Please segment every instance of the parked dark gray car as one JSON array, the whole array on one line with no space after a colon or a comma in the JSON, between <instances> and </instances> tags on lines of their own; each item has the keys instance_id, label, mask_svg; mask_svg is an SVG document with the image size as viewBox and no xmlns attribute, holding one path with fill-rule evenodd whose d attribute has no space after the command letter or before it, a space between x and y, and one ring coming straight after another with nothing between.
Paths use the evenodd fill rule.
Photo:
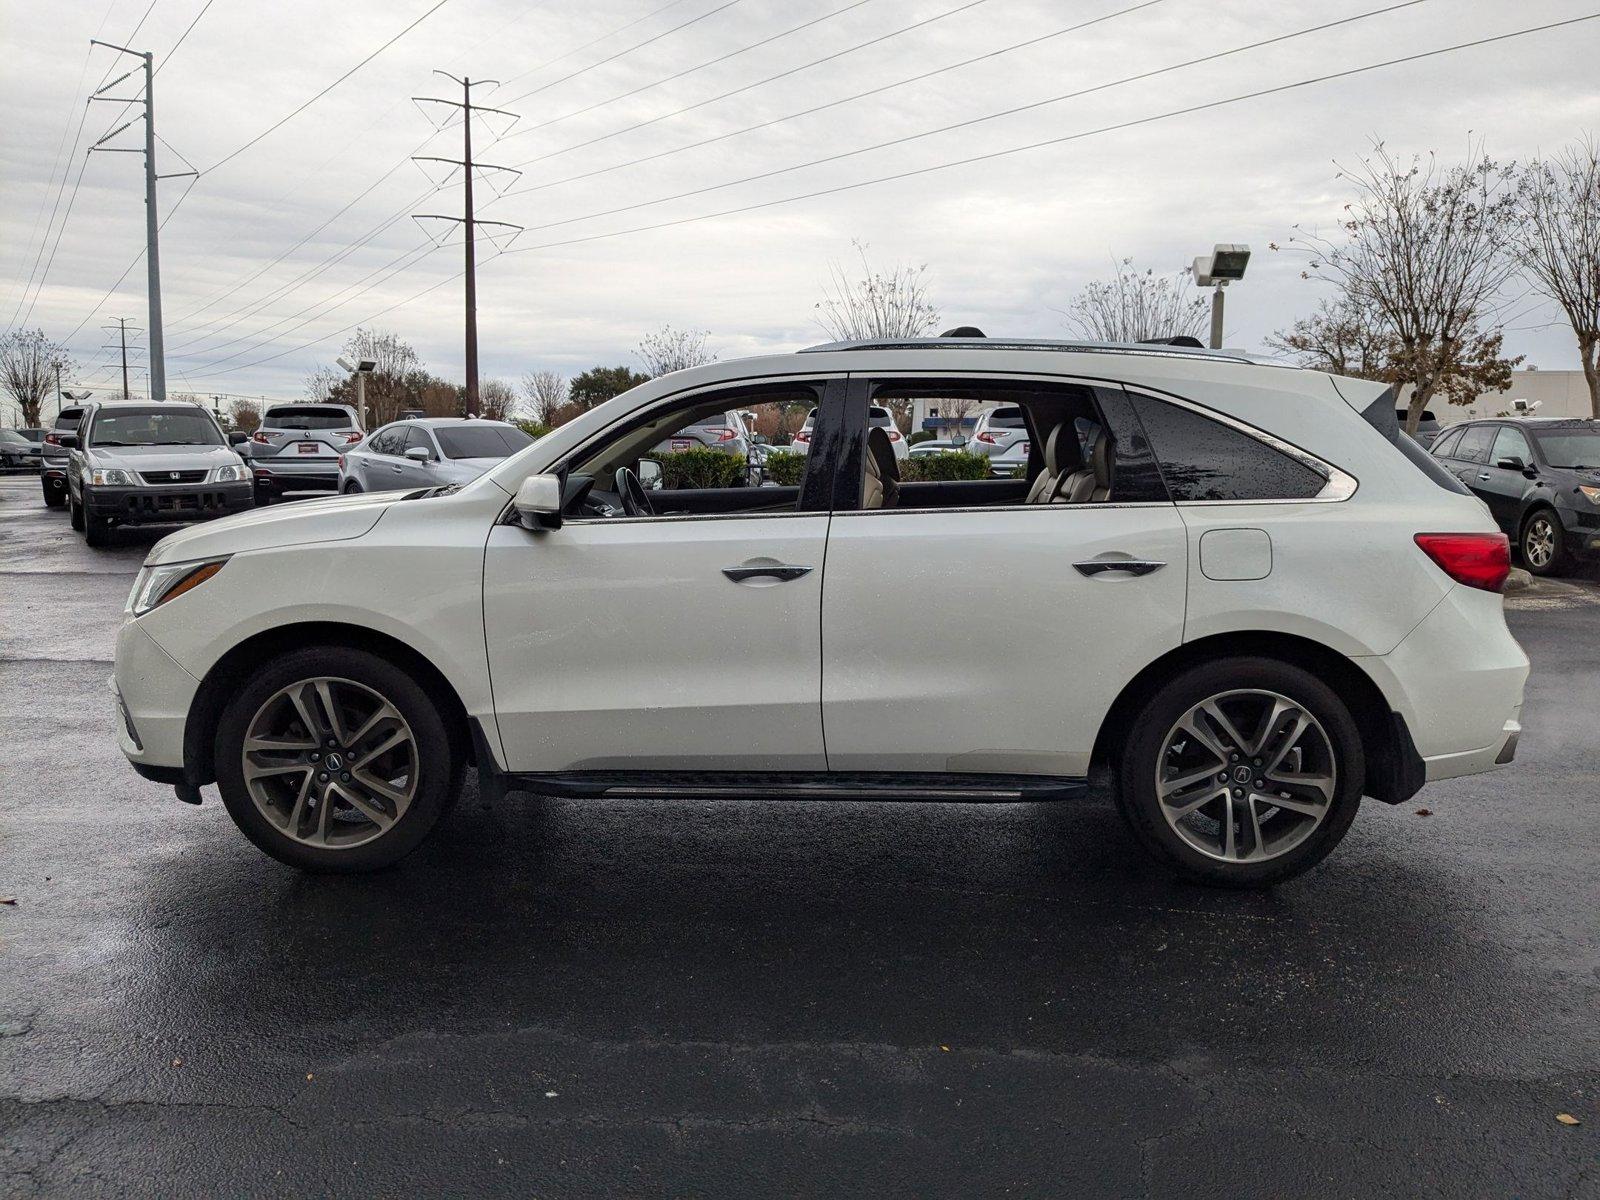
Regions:
<instances>
[{"instance_id":1,"label":"parked dark gray car","mask_svg":"<svg viewBox=\"0 0 1600 1200\"><path fill-rule=\"evenodd\" d=\"M466 483L534 441L526 432L511 423L470 418L421 418L396 422L381 428L339 458L338 488L344 492L403 490Z\"/></svg>"},{"instance_id":2,"label":"parked dark gray car","mask_svg":"<svg viewBox=\"0 0 1600 1200\"><path fill-rule=\"evenodd\" d=\"M276 404L265 411L260 426L250 439L249 454L258 502L268 503L294 491L335 491L340 485L339 458L350 447L360 442L363 436L356 410L350 406L319 403Z\"/></svg>"},{"instance_id":3,"label":"parked dark gray car","mask_svg":"<svg viewBox=\"0 0 1600 1200\"><path fill-rule=\"evenodd\" d=\"M0 468L9 471L36 471L40 468L42 455L40 444L30 439L17 429L0 429Z\"/></svg>"}]
</instances>

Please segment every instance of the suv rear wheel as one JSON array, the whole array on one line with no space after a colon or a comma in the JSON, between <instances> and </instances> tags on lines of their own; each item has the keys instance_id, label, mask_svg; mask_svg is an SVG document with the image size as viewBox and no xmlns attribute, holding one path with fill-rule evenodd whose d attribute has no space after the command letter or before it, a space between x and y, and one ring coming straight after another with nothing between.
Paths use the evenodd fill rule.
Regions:
<instances>
[{"instance_id":1,"label":"suv rear wheel","mask_svg":"<svg viewBox=\"0 0 1600 1200\"><path fill-rule=\"evenodd\" d=\"M1339 697L1308 670L1274 659L1237 656L1195 666L1172 678L1148 701L1133 722L1118 771L1118 804L1138 840L1158 859L1196 882L1229 887L1265 887L1290 879L1318 864L1344 837L1360 804L1365 759L1356 725Z\"/></svg>"},{"instance_id":2,"label":"suv rear wheel","mask_svg":"<svg viewBox=\"0 0 1600 1200\"><path fill-rule=\"evenodd\" d=\"M432 829L459 789L462 770L441 714L415 679L397 666L369 652L345 647L312 647L290 653L254 674L223 711L216 736L215 761L222 800L237 825L260 849L283 862L311 871L352 872L375 870L394 864L417 847Z\"/></svg>"}]
</instances>

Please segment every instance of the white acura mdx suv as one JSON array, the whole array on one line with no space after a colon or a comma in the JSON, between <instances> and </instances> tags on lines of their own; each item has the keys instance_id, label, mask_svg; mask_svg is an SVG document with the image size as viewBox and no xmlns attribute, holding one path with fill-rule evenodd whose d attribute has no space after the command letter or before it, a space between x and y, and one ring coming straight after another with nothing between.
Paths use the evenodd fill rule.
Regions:
<instances>
[{"instance_id":1,"label":"white acura mdx suv","mask_svg":"<svg viewBox=\"0 0 1600 1200\"><path fill-rule=\"evenodd\" d=\"M1187 877L1230 886L1272 885L1314 866L1343 838L1363 796L1399 804L1429 781L1488 770L1512 761L1528 662L1502 618L1509 547L1486 508L1397 428L1394 397L1379 385L1192 348L953 339L844 344L669 373L584 414L462 487L343 497L257 511L176 533L155 545L131 593L115 659L121 747L138 771L193 803L213 780L235 822L268 855L310 870L365 870L394 863L428 836L474 767L482 788L582 797L665 795L1038 801L1109 791L1145 849ZM706 415L773 402L816 407L811 448L798 485L673 490L648 455L666 436ZM900 482L896 456L868 411L956 393L1024 412L1030 468L1019 478Z\"/></svg>"}]
</instances>

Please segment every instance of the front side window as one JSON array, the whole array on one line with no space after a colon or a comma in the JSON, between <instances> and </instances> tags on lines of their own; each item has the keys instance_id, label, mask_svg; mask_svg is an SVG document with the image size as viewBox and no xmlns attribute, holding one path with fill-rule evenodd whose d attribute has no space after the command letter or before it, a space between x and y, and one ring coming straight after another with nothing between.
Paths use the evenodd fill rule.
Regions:
<instances>
[{"instance_id":1,"label":"front side window","mask_svg":"<svg viewBox=\"0 0 1600 1200\"><path fill-rule=\"evenodd\" d=\"M1174 501L1250 501L1315 498L1328 483L1328 476L1311 465L1247 433L1189 409L1139 393L1129 395L1150 440L1168 491Z\"/></svg>"},{"instance_id":2,"label":"front side window","mask_svg":"<svg viewBox=\"0 0 1600 1200\"><path fill-rule=\"evenodd\" d=\"M402 455L415 448L425 449L431 459L437 456L437 452L428 434L423 428L416 426L408 426L406 432L405 439L396 452Z\"/></svg>"},{"instance_id":3,"label":"front side window","mask_svg":"<svg viewBox=\"0 0 1600 1200\"><path fill-rule=\"evenodd\" d=\"M193 408L162 405L154 405L145 408L102 410L93 421L88 444L100 447L174 445L215 446L225 444L222 435L209 415Z\"/></svg>"},{"instance_id":4,"label":"front side window","mask_svg":"<svg viewBox=\"0 0 1600 1200\"><path fill-rule=\"evenodd\" d=\"M1511 426L1501 426L1497 433L1491 450L1490 463L1496 464L1505 459L1513 457L1520 459L1524 466L1532 464L1533 460L1532 452L1526 437L1521 430Z\"/></svg>"}]
</instances>

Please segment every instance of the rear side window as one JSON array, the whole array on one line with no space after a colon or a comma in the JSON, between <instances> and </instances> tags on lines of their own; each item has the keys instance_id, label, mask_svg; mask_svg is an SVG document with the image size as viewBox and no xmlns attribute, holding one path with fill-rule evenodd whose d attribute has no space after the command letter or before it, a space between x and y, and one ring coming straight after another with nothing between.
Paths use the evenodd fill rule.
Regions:
<instances>
[{"instance_id":1,"label":"rear side window","mask_svg":"<svg viewBox=\"0 0 1600 1200\"><path fill-rule=\"evenodd\" d=\"M1452 430L1440 436L1434 443L1431 449L1434 456L1439 457L1452 457L1455 446L1461 435L1461 430Z\"/></svg>"},{"instance_id":2,"label":"rear side window","mask_svg":"<svg viewBox=\"0 0 1600 1200\"><path fill-rule=\"evenodd\" d=\"M1185 408L1133 392L1131 399L1152 446L1161 473L1173 501L1247 501L1314 498L1328 483L1323 473L1254 437Z\"/></svg>"},{"instance_id":3,"label":"rear side window","mask_svg":"<svg viewBox=\"0 0 1600 1200\"><path fill-rule=\"evenodd\" d=\"M1493 426L1473 426L1465 430L1452 456L1458 460L1476 463L1484 463L1488 461L1488 453L1495 431Z\"/></svg>"},{"instance_id":4,"label":"rear side window","mask_svg":"<svg viewBox=\"0 0 1600 1200\"><path fill-rule=\"evenodd\" d=\"M354 423L348 413L341 409L317 406L282 406L269 410L263 420L263 426L269 429L330 430L354 428Z\"/></svg>"}]
</instances>

